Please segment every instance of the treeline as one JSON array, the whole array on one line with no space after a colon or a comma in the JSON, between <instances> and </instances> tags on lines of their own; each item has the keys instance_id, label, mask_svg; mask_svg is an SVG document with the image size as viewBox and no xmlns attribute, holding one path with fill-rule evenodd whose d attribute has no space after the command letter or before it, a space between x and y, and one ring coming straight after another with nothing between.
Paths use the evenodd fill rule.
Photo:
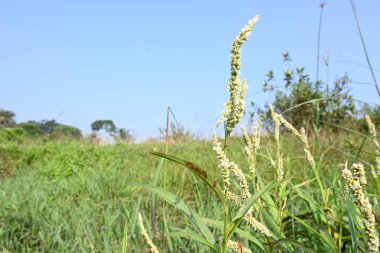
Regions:
<instances>
[{"instance_id":1,"label":"treeline","mask_svg":"<svg viewBox=\"0 0 380 253\"><path fill-rule=\"evenodd\" d=\"M122 142L132 142L134 139L129 130L122 128L117 128L112 120L100 120L94 121L91 125L92 132L89 136L84 136L79 128L72 126L60 123L55 120L45 120L37 121L29 120L31 121L17 123L15 119L16 114L10 110L0 109L0 141L19 141L27 139L36 140L36 139L49 140L72 139L74 140L87 139L91 141L99 143L101 141L99 137L99 133L102 129L111 136L115 141Z\"/></svg>"}]
</instances>

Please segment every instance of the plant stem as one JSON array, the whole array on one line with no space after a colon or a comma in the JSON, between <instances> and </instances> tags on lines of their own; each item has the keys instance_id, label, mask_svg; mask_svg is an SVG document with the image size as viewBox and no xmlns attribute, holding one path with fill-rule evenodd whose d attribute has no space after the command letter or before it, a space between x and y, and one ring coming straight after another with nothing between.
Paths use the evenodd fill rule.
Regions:
<instances>
[{"instance_id":1,"label":"plant stem","mask_svg":"<svg viewBox=\"0 0 380 253\"><path fill-rule=\"evenodd\" d=\"M355 19L355 20L358 30L361 40L367 63L371 73L376 89L379 97L380 97L380 90L378 86L376 78L371 64L366 47L366 45L362 34L360 24L359 25L359 20L356 9L355 2L354 0L350 0L351 5Z\"/></svg>"}]
</instances>

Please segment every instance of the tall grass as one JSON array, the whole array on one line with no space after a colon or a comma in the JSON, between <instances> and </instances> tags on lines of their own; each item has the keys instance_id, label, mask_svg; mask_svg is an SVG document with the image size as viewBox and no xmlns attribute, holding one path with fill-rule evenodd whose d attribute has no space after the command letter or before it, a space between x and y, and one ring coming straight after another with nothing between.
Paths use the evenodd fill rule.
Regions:
<instances>
[{"instance_id":1,"label":"tall grass","mask_svg":"<svg viewBox=\"0 0 380 253\"><path fill-rule=\"evenodd\" d=\"M321 177L325 172L320 164L318 148L319 144L317 123L315 127L314 153L311 148L305 129L296 129L270 106L274 126L276 146L273 157L269 151L268 157L273 167L266 176L260 169L260 165L256 164L256 157L260 155L258 151L260 144L260 133L256 126L252 139L242 127L245 144L244 153L249 166L242 166L229 158L229 139L244 113L246 84L240 77L241 46L247 39L257 19L253 19L243 28L234 41L231 51L231 75L228 86L230 97L226 104L218 125L224 125L224 135L223 146L214 134L213 149L215 151L221 180L210 178L206 170L192 162L164 153L152 152L153 154L170 160L185 167L205 183L214 194L215 201L221 204L220 211L222 219L203 218L176 195L161 188L150 187L150 189L181 212L193 225L194 230L183 229L173 235L180 237L186 237L207 247L210 252L225 252L229 249L241 252L278 252L310 251L315 252L377 252L380 244L375 230L376 224L370 199L365 196L364 187L367 182L363 165L354 163L352 167L353 172L347 169L348 161L341 160L347 164L340 174L338 164L330 164L337 173L333 178ZM284 162L280 139L280 127L282 127L296 137L302 147L306 163L292 168L289 163ZM306 172L300 184L293 177L302 171ZM318 106L315 114L318 120ZM346 188L351 188L353 195ZM284 174L285 166L288 173ZM211 232L210 227L216 228ZM359 165L360 173L356 169Z\"/></svg>"},{"instance_id":2,"label":"tall grass","mask_svg":"<svg viewBox=\"0 0 380 253\"><path fill-rule=\"evenodd\" d=\"M231 137L244 112L246 83L240 79L241 46L247 39L257 19L253 19L238 35L231 51L231 77L228 85L230 96L218 125L224 126L224 137L214 136L213 140L170 145L170 155L166 144L118 145L103 147L77 142L18 145L12 142L0 144L0 250L10 252L228 252L378 252L378 238L379 226L375 222L380 210L378 199L380 193L379 150L376 128L368 122L370 130L370 136L353 132L334 134L334 144L323 136L311 145L304 129L294 129L275 108L270 108L275 128L257 122L251 134L242 127L242 138ZM359 151L346 144L363 142ZM312 150L317 143L319 152L314 154ZM169 161L163 175L164 159ZM363 138L374 140L364 145ZM262 130L267 127L274 130L274 136L268 129ZM149 155L149 151L160 158Z\"/></svg>"}]
</instances>

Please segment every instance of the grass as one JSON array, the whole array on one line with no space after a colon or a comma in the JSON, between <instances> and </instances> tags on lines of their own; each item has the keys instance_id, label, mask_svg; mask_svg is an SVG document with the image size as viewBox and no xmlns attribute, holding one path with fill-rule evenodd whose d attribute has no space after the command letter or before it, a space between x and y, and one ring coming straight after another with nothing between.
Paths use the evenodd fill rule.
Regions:
<instances>
[{"instance_id":1,"label":"grass","mask_svg":"<svg viewBox=\"0 0 380 253\"><path fill-rule=\"evenodd\" d=\"M121 145L109 147L99 147L81 143L72 143L60 144L48 143L43 145L33 146L1 145L2 177L0 184L0 247L14 252L31 251L56 252L94 252L106 251L113 252L121 250L121 245L125 226L127 227L129 244L136 252L140 252L139 244L144 249L144 243L139 243L140 237L136 226L138 210L149 214L149 193L142 189L137 190L135 186L139 184L151 182L156 160L152 157L147 159L148 152L154 148L162 149L164 145ZM168 185L171 189L190 189L197 191L192 178L187 171L179 170L171 170ZM198 158L198 150L206 148L205 144L194 144L189 157ZM189 145L171 148L179 154L185 154ZM199 202L204 200L194 199Z\"/></svg>"},{"instance_id":2,"label":"grass","mask_svg":"<svg viewBox=\"0 0 380 253\"><path fill-rule=\"evenodd\" d=\"M0 195L0 248L12 252L122 252L123 237L127 238L127 252L142 252L148 248L139 231L137 220L138 211L143 214L145 223L151 232L149 215L151 204L149 191L138 187L152 182L155 168L160 161L147 153L152 150L165 150L164 145L150 144L120 145L101 147L83 143L74 142L62 144L48 143L40 145L21 146L9 143L0 145L1 168ZM208 222L215 227L221 226L215 220L222 220L221 205L207 187L188 171L172 163L168 163L167 190L184 200L187 205L204 217L214 217ZM299 186L309 176L309 170L300 146L292 136L287 135L281 141L282 149L289 151L283 154L286 161L285 174L292 177L293 184L298 186L288 194L292 213L302 213L309 219L307 211L312 207L306 200L318 189L311 185ZM210 178L218 178L217 160L211 150L212 142L194 142L192 143L172 145L170 149L171 153L189 160L197 161L202 168L206 168ZM353 161L347 146L343 142L334 149L329 148L327 140L320 144L323 155L320 166L323 182L335 182L333 190L339 195L341 190L338 179L341 170L336 165L342 160ZM264 137L258 159L258 174L269 179L273 172L269 157L277 145L272 137ZM189 229L191 224L172 208L166 208L166 222L171 232L175 233L174 228ZM176 252L206 252L206 247L192 243L188 239L173 237ZM242 161L242 140L236 139L231 141L229 154L232 159ZM163 232L162 209L156 208L157 231L154 241L158 247L162 246L159 239ZM369 176L368 194L376 195L376 183ZM372 163L374 158L367 154L363 154L362 158ZM332 198L332 205L337 207L342 206L338 199ZM291 226L289 216L284 226ZM353 136L340 136L342 140ZM251 236L255 236L254 232L246 232ZM160 178L158 185L163 185ZM157 205L162 207L162 201ZM347 150L346 154L340 150ZM367 144L366 149L371 149Z\"/></svg>"},{"instance_id":3,"label":"grass","mask_svg":"<svg viewBox=\"0 0 380 253\"><path fill-rule=\"evenodd\" d=\"M230 137L243 115L246 84L239 78L241 46L247 39L258 17L244 27L236 38L231 51L231 76L228 86L231 96L217 125L225 125L224 138L220 140L215 135L213 142L203 141L171 145L169 155L164 144L117 145L101 147L82 142L38 143L23 145L21 137L0 145L0 249L7 252L157 252L156 248L163 252L208 252L223 253L231 250L244 253L255 252L378 252L378 237L379 227L376 223L374 214L379 218L380 172L372 173L371 166L380 163L376 157L380 150L378 142L364 142L363 138L376 138L375 127L370 127L372 137L356 133L334 133L334 143L316 128L314 141L311 145L304 129L295 129L279 114L272 110L272 117L276 123L274 137L270 134L261 136L257 127L251 137L243 133L244 137ZM362 143L358 150L352 143ZM358 163L366 165L364 171Z\"/></svg>"}]
</instances>

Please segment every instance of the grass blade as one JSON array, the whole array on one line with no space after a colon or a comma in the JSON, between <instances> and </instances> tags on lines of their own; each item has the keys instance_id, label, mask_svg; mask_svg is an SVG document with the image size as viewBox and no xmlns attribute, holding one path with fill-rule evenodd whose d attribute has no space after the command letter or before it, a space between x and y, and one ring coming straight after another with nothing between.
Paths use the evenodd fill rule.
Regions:
<instances>
[{"instance_id":1,"label":"grass blade","mask_svg":"<svg viewBox=\"0 0 380 253\"><path fill-rule=\"evenodd\" d=\"M315 251L311 249L306 248L303 243L301 243L297 241L290 239L280 239L276 241L273 248L273 252L278 252L275 250L279 250L282 244L290 244L297 247L297 252L302 249L303 250L302 252L314 253Z\"/></svg>"},{"instance_id":2,"label":"grass blade","mask_svg":"<svg viewBox=\"0 0 380 253\"><path fill-rule=\"evenodd\" d=\"M226 203L226 199L224 195L223 191L220 186L216 181L211 182L208 178L207 172L199 166L193 163L189 162L185 160L172 155L164 154L166 153L154 152L152 150L151 154L161 157L165 158L176 163L186 167L187 168L208 185L216 194L223 203Z\"/></svg>"},{"instance_id":3,"label":"grass blade","mask_svg":"<svg viewBox=\"0 0 380 253\"><path fill-rule=\"evenodd\" d=\"M338 252L337 246L335 245L334 241L329 234L325 233L321 233L321 230L318 231L301 219L294 215L283 210L288 216L290 216L302 225L311 233L317 236L325 245L329 247L331 252Z\"/></svg>"},{"instance_id":4,"label":"grass blade","mask_svg":"<svg viewBox=\"0 0 380 253\"><path fill-rule=\"evenodd\" d=\"M355 221L353 216L356 212L354 207L351 202L351 204L347 203L348 216L349 220L349 228L351 236L352 246L352 252L355 253L359 252L358 250L359 242L357 232L355 226Z\"/></svg>"},{"instance_id":5,"label":"grass blade","mask_svg":"<svg viewBox=\"0 0 380 253\"><path fill-rule=\"evenodd\" d=\"M207 246L214 252L218 252L214 245L210 243L210 242L203 237L193 231L189 230L184 230L186 231L180 231L170 232L169 234L172 236L186 238L191 239L191 241L193 241L198 242Z\"/></svg>"},{"instance_id":6,"label":"grass blade","mask_svg":"<svg viewBox=\"0 0 380 253\"><path fill-rule=\"evenodd\" d=\"M239 225L244 217L255 202L266 192L270 189L275 186L275 183L272 181L263 188L258 192L253 195L247 202L237 213L233 219L228 229L228 234L227 238L228 238L233 234L235 230Z\"/></svg>"},{"instance_id":7,"label":"grass blade","mask_svg":"<svg viewBox=\"0 0 380 253\"><path fill-rule=\"evenodd\" d=\"M125 224L124 229L123 235L122 246L121 253L127 253L128 243L128 231L127 224Z\"/></svg>"},{"instance_id":8,"label":"grass blade","mask_svg":"<svg viewBox=\"0 0 380 253\"><path fill-rule=\"evenodd\" d=\"M174 250L173 241L168 228L166 219L163 220L164 226L165 236L167 243L170 252L174 252Z\"/></svg>"},{"instance_id":9,"label":"grass blade","mask_svg":"<svg viewBox=\"0 0 380 253\"><path fill-rule=\"evenodd\" d=\"M155 236L156 226L155 218L157 198L154 192L152 192L151 207L151 225L153 234L153 238ZM159 162L155 170L153 182L153 186L157 186L160 174L165 161L162 157Z\"/></svg>"},{"instance_id":10,"label":"grass blade","mask_svg":"<svg viewBox=\"0 0 380 253\"><path fill-rule=\"evenodd\" d=\"M147 187L152 191L153 191L160 197L170 204L177 208L180 212L186 216L206 239L211 243L213 244L215 243L215 239L213 235L209 229L202 220L197 213L196 213L189 207L178 197L171 193L161 188L157 187Z\"/></svg>"},{"instance_id":11,"label":"grass blade","mask_svg":"<svg viewBox=\"0 0 380 253\"><path fill-rule=\"evenodd\" d=\"M237 228L236 227L235 233L239 235L241 237L243 237L247 239L253 243L257 246L262 250L265 251L264 245L255 237L249 232L251 231L247 231ZM207 224L211 226L222 230L225 222L207 218L203 218L203 221Z\"/></svg>"}]
</instances>

